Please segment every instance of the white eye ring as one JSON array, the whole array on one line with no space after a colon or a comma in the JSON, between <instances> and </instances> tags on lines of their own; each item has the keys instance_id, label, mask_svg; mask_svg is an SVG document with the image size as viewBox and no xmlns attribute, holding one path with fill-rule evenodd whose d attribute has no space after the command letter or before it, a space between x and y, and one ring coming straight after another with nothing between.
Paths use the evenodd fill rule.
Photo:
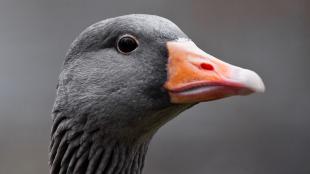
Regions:
<instances>
[{"instance_id":1,"label":"white eye ring","mask_svg":"<svg viewBox=\"0 0 310 174\"><path fill-rule=\"evenodd\" d=\"M116 47L119 52L123 54L128 54L132 52L138 48L139 44L138 40L134 36L127 34L120 36L116 43Z\"/></svg>"}]
</instances>

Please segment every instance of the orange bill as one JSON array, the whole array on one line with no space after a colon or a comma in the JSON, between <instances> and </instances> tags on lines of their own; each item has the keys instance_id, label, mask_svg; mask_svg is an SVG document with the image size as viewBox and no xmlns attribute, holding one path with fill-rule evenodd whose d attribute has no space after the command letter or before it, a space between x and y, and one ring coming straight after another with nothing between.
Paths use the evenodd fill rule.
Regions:
<instances>
[{"instance_id":1,"label":"orange bill","mask_svg":"<svg viewBox=\"0 0 310 174\"><path fill-rule=\"evenodd\" d=\"M172 103L192 103L213 100L235 95L247 95L254 92L264 92L265 88L262 80L255 72L226 63L206 53L197 47L192 41L183 39L181 40L167 42L167 46L169 55L167 68L168 74L168 78L164 86L168 90L170 97Z\"/></svg>"}]
</instances>

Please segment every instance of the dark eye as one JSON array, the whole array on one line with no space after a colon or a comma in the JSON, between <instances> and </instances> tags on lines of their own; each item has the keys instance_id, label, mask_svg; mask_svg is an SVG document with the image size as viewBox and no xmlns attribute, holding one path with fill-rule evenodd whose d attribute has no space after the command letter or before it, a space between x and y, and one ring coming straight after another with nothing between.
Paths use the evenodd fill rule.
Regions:
<instances>
[{"instance_id":1,"label":"dark eye","mask_svg":"<svg viewBox=\"0 0 310 174\"><path fill-rule=\"evenodd\" d=\"M133 36L129 35L125 35L121 37L120 37L117 42L117 47L118 51L124 54L127 54L133 51L138 47L138 43L137 39Z\"/></svg>"}]
</instances>

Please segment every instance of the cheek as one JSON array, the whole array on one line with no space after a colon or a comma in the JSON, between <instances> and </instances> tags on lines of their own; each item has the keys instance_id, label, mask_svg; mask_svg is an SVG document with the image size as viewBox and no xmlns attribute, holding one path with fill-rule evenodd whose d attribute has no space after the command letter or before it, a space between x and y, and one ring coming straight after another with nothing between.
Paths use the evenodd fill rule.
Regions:
<instances>
[{"instance_id":1,"label":"cheek","mask_svg":"<svg viewBox=\"0 0 310 174\"><path fill-rule=\"evenodd\" d=\"M129 65L132 69L134 77L130 78L132 83L132 87L136 89L138 93L132 95L138 95L142 94L143 98L145 98L150 102L151 106L155 106L157 107L162 106L166 106L169 102L169 96L167 92L163 86L167 79L167 73L168 53L165 45L162 46L157 43L156 46L150 43L146 48L141 47L133 54L131 54L129 58L131 63Z\"/></svg>"},{"instance_id":2,"label":"cheek","mask_svg":"<svg viewBox=\"0 0 310 174\"><path fill-rule=\"evenodd\" d=\"M148 69L148 73L144 73L147 74L145 81L147 83L145 86L145 94L154 101L157 102L158 102L158 104L166 105L168 104L170 100L169 97L168 92L164 87L164 85L167 80L167 74L166 65L166 61L159 61L154 65L153 63L153 67Z\"/></svg>"}]
</instances>

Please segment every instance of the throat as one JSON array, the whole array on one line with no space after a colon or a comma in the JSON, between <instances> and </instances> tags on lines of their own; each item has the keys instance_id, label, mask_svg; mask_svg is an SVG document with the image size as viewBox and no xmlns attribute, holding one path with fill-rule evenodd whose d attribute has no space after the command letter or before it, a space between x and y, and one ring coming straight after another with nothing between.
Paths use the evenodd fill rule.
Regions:
<instances>
[{"instance_id":1,"label":"throat","mask_svg":"<svg viewBox=\"0 0 310 174\"><path fill-rule=\"evenodd\" d=\"M149 140L136 142L121 141L105 134L101 134L99 130L90 132L77 131L72 128L65 128L61 125L66 123L66 118L60 121L56 130L52 130L52 140L50 146L50 164L51 168L50 173L53 174L106 174L141 174L144 164L145 158L149 143Z\"/></svg>"},{"instance_id":2,"label":"throat","mask_svg":"<svg viewBox=\"0 0 310 174\"><path fill-rule=\"evenodd\" d=\"M145 158L150 140L155 133L161 126L184 110L193 105L176 105L176 106L151 113L147 113L143 116L119 116L116 118L122 118L123 122L116 119L112 119L106 115L102 117L85 113L80 115L73 115L74 111L62 112L56 109L53 112L53 124L51 133L50 154L49 153L50 174L141 174L144 164Z\"/></svg>"}]
</instances>

